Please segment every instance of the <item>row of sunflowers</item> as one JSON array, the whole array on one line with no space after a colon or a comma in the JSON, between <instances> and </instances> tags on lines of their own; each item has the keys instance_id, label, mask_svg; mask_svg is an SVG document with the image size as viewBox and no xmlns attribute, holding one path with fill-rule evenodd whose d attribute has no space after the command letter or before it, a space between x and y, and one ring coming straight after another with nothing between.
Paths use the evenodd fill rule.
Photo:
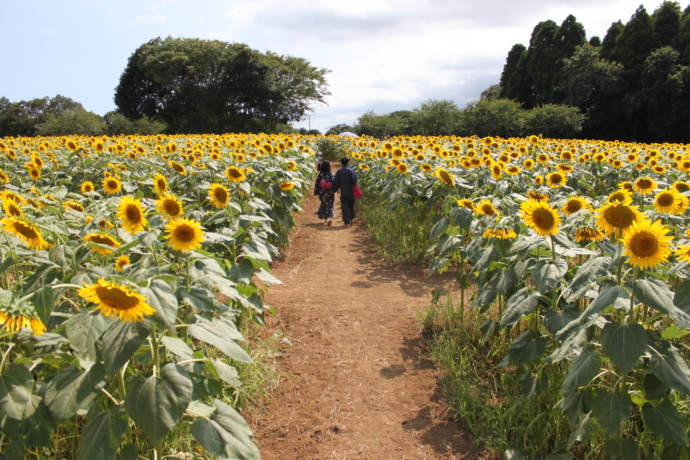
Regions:
<instances>
[{"instance_id":1,"label":"row of sunflowers","mask_svg":"<svg viewBox=\"0 0 690 460\"><path fill-rule=\"evenodd\" d=\"M352 140L349 148L366 194L373 200L389 203L391 212L409 214L411 219L430 220L430 272L457 271L461 307L474 310L484 343L507 338L511 344L496 371L519 381L525 398L538 398L547 391L559 393L558 407L573 426L567 449L580 448L596 436L604 438L602 450L615 457L635 459L650 453L637 450L642 437L656 441L655 455L688 455L690 376L688 330L690 323L690 184L687 180L690 169L690 146L677 144L637 144L597 141L544 139L532 136L518 139L400 137L381 142L365 138Z\"/></svg>"},{"instance_id":2,"label":"row of sunflowers","mask_svg":"<svg viewBox=\"0 0 690 460\"><path fill-rule=\"evenodd\" d=\"M263 291L279 281L270 274L269 263L279 254L294 223L293 216L313 174L313 154L306 139L299 136L235 135L174 137L161 135L116 137L0 138L1 227L0 258L0 342L2 349L0 368L0 451L9 458L41 457L46 451L55 454L62 442L72 443L63 450L76 458L159 458L167 453L164 441L175 428L185 424L206 454L221 458L260 458L247 424L228 402L241 383L235 364L252 362L237 324L242 315L258 322L271 307L263 303Z\"/></svg>"}]
</instances>

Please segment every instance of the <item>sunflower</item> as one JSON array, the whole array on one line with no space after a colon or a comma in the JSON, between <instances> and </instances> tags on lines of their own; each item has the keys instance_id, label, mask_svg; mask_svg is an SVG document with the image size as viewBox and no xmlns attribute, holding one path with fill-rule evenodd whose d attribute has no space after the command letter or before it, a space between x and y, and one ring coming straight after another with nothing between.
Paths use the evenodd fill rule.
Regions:
<instances>
[{"instance_id":1,"label":"sunflower","mask_svg":"<svg viewBox=\"0 0 690 460\"><path fill-rule=\"evenodd\" d=\"M509 229L497 228L487 228L481 237L486 238L509 239L513 239L517 238L517 234L513 230Z\"/></svg>"},{"instance_id":2,"label":"sunflower","mask_svg":"<svg viewBox=\"0 0 690 460\"><path fill-rule=\"evenodd\" d=\"M621 190L626 190L632 193L634 191L633 187L633 183L629 181L624 181L620 183L619 182L618 188Z\"/></svg>"},{"instance_id":3,"label":"sunflower","mask_svg":"<svg viewBox=\"0 0 690 460\"><path fill-rule=\"evenodd\" d=\"M521 169L519 166L515 165L511 165L505 169L505 172L510 175L517 175L521 173Z\"/></svg>"},{"instance_id":4,"label":"sunflower","mask_svg":"<svg viewBox=\"0 0 690 460\"><path fill-rule=\"evenodd\" d=\"M684 211L687 207L688 198L683 195L671 187L670 189L663 190L656 194L653 204L657 212L662 213L667 213L676 215L681 214L681 210Z\"/></svg>"},{"instance_id":5,"label":"sunflower","mask_svg":"<svg viewBox=\"0 0 690 460\"><path fill-rule=\"evenodd\" d=\"M134 234L145 229L147 222L146 216L141 206L141 200L128 196L123 196L120 201L117 214L117 218L122 220L122 227L129 233Z\"/></svg>"},{"instance_id":6,"label":"sunflower","mask_svg":"<svg viewBox=\"0 0 690 460\"><path fill-rule=\"evenodd\" d=\"M464 207L472 211L474 211L474 206L471 200L467 199L459 199L461 200L457 200L457 205L460 207Z\"/></svg>"},{"instance_id":7,"label":"sunflower","mask_svg":"<svg viewBox=\"0 0 690 460\"><path fill-rule=\"evenodd\" d=\"M38 250L46 248L48 244L43 238L41 234L37 228L31 224L15 217L8 217L0 220L3 230L13 235L18 237L25 243L28 248Z\"/></svg>"},{"instance_id":8,"label":"sunflower","mask_svg":"<svg viewBox=\"0 0 690 460\"><path fill-rule=\"evenodd\" d=\"M625 189L620 189L615 192L609 195L607 199L608 203L619 203L627 205L631 204L633 200L632 193Z\"/></svg>"},{"instance_id":9,"label":"sunflower","mask_svg":"<svg viewBox=\"0 0 690 460\"><path fill-rule=\"evenodd\" d=\"M629 263L642 269L652 268L666 261L671 254L671 246L672 236L666 236L670 230L659 221L652 222L646 219L640 219L633 223L623 237L623 242L625 249L623 256L629 256Z\"/></svg>"},{"instance_id":10,"label":"sunflower","mask_svg":"<svg viewBox=\"0 0 690 460\"><path fill-rule=\"evenodd\" d=\"M549 202L549 196L545 194L533 191L534 190L529 190L527 194L529 199L533 201Z\"/></svg>"},{"instance_id":11,"label":"sunflower","mask_svg":"<svg viewBox=\"0 0 690 460\"><path fill-rule=\"evenodd\" d=\"M482 200L474 206L474 210L477 215L486 215L490 217L495 215L499 213L490 200L486 199Z\"/></svg>"},{"instance_id":12,"label":"sunflower","mask_svg":"<svg viewBox=\"0 0 690 460\"><path fill-rule=\"evenodd\" d=\"M599 215L596 223L600 230L607 236L613 234L619 236L631 226L636 221L643 219L643 216L638 207L617 202L610 202L605 204L596 211Z\"/></svg>"},{"instance_id":13,"label":"sunflower","mask_svg":"<svg viewBox=\"0 0 690 460\"><path fill-rule=\"evenodd\" d=\"M84 212L85 210L84 206L82 204L72 200L66 200L63 204L64 208L80 212Z\"/></svg>"},{"instance_id":14,"label":"sunflower","mask_svg":"<svg viewBox=\"0 0 690 460\"><path fill-rule=\"evenodd\" d=\"M93 183L90 181L85 181L81 184L80 188L80 192L83 194L94 192L95 188Z\"/></svg>"},{"instance_id":15,"label":"sunflower","mask_svg":"<svg viewBox=\"0 0 690 460\"><path fill-rule=\"evenodd\" d=\"M587 201L585 198L579 197L575 197L568 199L562 208L564 215L568 216L583 209L591 209L591 205Z\"/></svg>"},{"instance_id":16,"label":"sunflower","mask_svg":"<svg viewBox=\"0 0 690 460\"><path fill-rule=\"evenodd\" d=\"M195 250L199 248L204 240L204 232L199 223L189 218L180 218L182 219L173 220L168 223L166 227L169 246L176 250L184 252Z\"/></svg>"},{"instance_id":17,"label":"sunflower","mask_svg":"<svg viewBox=\"0 0 690 460\"><path fill-rule=\"evenodd\" d=\"M182 203L174 196L168 193L164 195L156 201L156 210L169 218L174 219L180 217L184 212Z\"/></svg>"},{"instance_id":18,"label":"sunflower","mask_svg":"<svg viewBox=\"0 0 690 460\"><path fill-rule=\"evenodd\" d=\"M46 330L45 326L40 319L35 316L35 313L31 314L15 314L3 311L0 311L0 325L5 325L6 330L11 333L19 331L23 327L31 328L33 335L43 335Z\"/></svg>"},{"instance_id":19,"label":"sunflower","mask_svg":"<svg viewBox=\"0 0 690 460\"><path fill-rule=\"evenodd\" d=\"M689 190L690 190L690 185L688 182L682 181L677 181L672 184L672 188L673 188L679 192L685 192Z\"/></svg>"},{"instance_id":20,"label":"sunflower","mask_svg":"<svg viewBox=\"0 0 690 460\"><path fill-rule=\"evenodd\" d=\"M129 265L131 264L131 260L128 256L123 254L119 256L116 260L114 264L117 272L122 272L125 266Z\"/></svg>"},{"instance_id":21,"label":"sunflower","mask_svg":"<svg viewBox=\"0 0 690 460\"><path fill-rule=\"evenodd\" d=\"M244 181L246 177L244 171L234 166L230 166L225 170L225 174L228 179L234 182L240 182Z\"/></svg>"},{"instance_id":22,"label":"sunflower","mask_svg":"<svg viewBox=\"0 0 690 460\"><path fill-rule=\"evenodd\" d=\"M5 184L10 182L10 179L4 171L0 169L0 183L5 183Z\"/></svg>"},{"instance_id":23,"label":"sunflower","mask_svg":"<svg viewBox=\"0 0 690 460\"><path fill-rule=\"evenodd\" d=\"M639 178L635 181L633 186L634 190L642 194L651 194L657 187L656 182L652 179L648 177L642 177L644 178Z\"/></svg>"},{"instance_id":24,"label":"sunflower","mask_svg":"<svg viewBox=\"0 0 690 460\"><path fill-rule=\"evenodd\" d=\"M107 177L103 179L102 185L105 193L110 195L119 193L122 189L122 184L117 178L111 177Z\"/></svg>"},{"instance_id":25,"label":"sunflower","mask_svg":"<svg viewBox=\"0 0 690 460\"><path fill-rule=\"evenodd\" d=\"M288 191L294 188L294 184L290 181L282 181L279 186L281 190L286 191Z\"/></svg>"},{"instance_id":26,"label":"sunflower","mask_svg":"<svg viewBox=\"0 0 690 460\"><path fill-rule=\"evenodd\" d=\"M545 236L553 235L558 233L561 220L556 209L552 207L547 203L541 201L527 200L521 204L520 211L520 216L527 226L531 228L540 235Z\"/></svg>"},{"instance_id":27,"label":"sunflower","mask_svg":"<svg viewBox=\"0 0 690 460\"><path fill-rule=\"evenodd\" d=\"M173 160L169 160L167 165L181 175L187 175L187 171L184 165L181 164Z\"/></svg>"},{"instance_id":28,"label":"sunflower","mask_svg":"<svg viewBox=\"0 0 690 460\"><path fill-rule=\"evenodd\" d=\"M559 172L553 172L548 174L546 178L546 182L549 187L553 188L557 188L566 185L567 179L563 173Z\"/></svg>"},{"instance_id":29,"label":"sunflower","mask_svg":"<svg viewBox=\"0 0 690 460\"><path fill-rule=\"evenodd\" d=\"M532 159L526 159L523 163L523 167L526 169L530 169L534 168L535 164L535 161Z\"/></svg>"},{"instance_id":30,"label":"sunflower","mask_svg":"<svg viewBox=\"0 0 690 460\"><path fill-rule=\"evenodd\" d=\"M576 242L587 243L592 242L602 241L605 237L599 230L592 228L586 227L576 229L575 234L575 238Z\"/></svg>"},{"instance_id":31,"label":"sunflower","mask_svg":"<svg viewBox=\"0 0 690 460\"><path fill-rule=\"evenodd\" d=\"M153 188L155 193L160 196L164 195L168 190L168 186L166 178L161 174L157 174L152 178Z\"/></svg>"},{"instance_id":32,"label":"sunflower","mask_svg":"<svg viewBox=\"0 0 690 460\"><path fill-rule=\"evenodd\" d=\"M437 168L434 174L437 178L448 185L453 186L455 185L454 178L455 177L446 170L442 168Z\"/></svg>"},{"instance_id":33,"label":"sunflower","mask_svg":"<svg viewBox=\"0 0 690 460\"><path fill-rule=\"evenodd\" d=\"M40 179L41 175L41 170L36 168L32 166L28 168L27 169L29 176L32 180L36 180Z\"/></svg>"},{"instance_id":34,"label":"sunflower","mask_svg":"<svg viewBox=\"0 0 690 460\"><path fill-rule=\"evenodd\" d=\"M102 255L106 255L112 252L112 250L117 248L121 246L121 244L111 236L105 233L92 233L85 236L82 240L88 243L95 243L100 246L89 245L90 248L95 252ZM111 248L111 249L106 248L102 246L107 246Z\"/></svg>"},{"instance_id":35,"label":"sunflower","mask_svg":"<svg viewBox=\"0 0 690 460\"><path fill-rule=\"evenodd\" d=\"M9 217L22 217L24 215L19 203L13 200L9 199L2 202L2 208L5 214Z\"/></svg>"},{"instance_id":36,"label":"sunflower","mask_svg":"<svg viewBox=\"0 0 690 460\"><path fill-rule=\"evenodd\" d=\"M96 283L77 290L78 295L88 301L97 305L96 309L100 310L101 315L109 317L114 316L119 317L120 321L137 322L154 313L156 310L150 307L146 301L145 297L126 286L119 285L100 279Z\"/></svg>"},{"instance_id":37,"label":"sunflower","mask_svg":"<svg viewBox=\"0 0 690 460\"><path fill-rule=\"evenodd\" d=\"M499 180L502 177L503 169L502 165L499 163L493 163L490 167L491 172L492 176L495 180Z\"/></svg>"},{"instance_id":38,"label":"sunflower","mask_svg":"<svg viewBox=\"0 0 690 460\"><path fill-rule=\"evenodd\" d=\"M285 164L285 168L289 171L293 171L297 169L297 164L296 162L291 160L286 163Z\"/></svg>"},{"instance_id":39,"label":"sunflower","mask_svg":"<svg viewBox=\"0 0 690 460\"><path fill-rule=\"evenodd\" d=\"M209 188L208 193L208 197L214 207L219 208L223 208L227 206L229 202L230 193L227 188L220 184L214 183Z\"/></svg>"}]
</instances>

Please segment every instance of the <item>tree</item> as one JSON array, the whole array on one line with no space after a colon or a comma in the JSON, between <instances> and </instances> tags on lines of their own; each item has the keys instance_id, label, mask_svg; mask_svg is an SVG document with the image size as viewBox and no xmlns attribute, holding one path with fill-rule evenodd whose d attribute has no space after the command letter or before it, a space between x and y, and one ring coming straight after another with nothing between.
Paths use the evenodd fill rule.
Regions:
<instances>
[{"instance_id":1,"label":"tree","mask_svg":"<svg viewBox=\"0 0 690 460\"><path fill-rule=\"evenodd\" d=\"M554 104L546 104L542 106L534 108L526 112L524 117L525 127L525 132L535 134L540 134L545 137L554 138L573 138L578 137L581 133L585 117L578 108L564 105Z\"/></svg>"},{"instance_id":2,"label":"tree","mask_svg":"<svg viewBox=\"0 0 690 460\"><path fill-rule=\"evenodd\" d=\"M402 118L396 118L389 115L378 115L373 111L370 110L357 119L356 133L372 136L381 139L398 135L402 135L405 128L404 121Z\"/></svg>"},{"instance_id":3,"label":"tree","mask_svg":"<svg viewBox=\"0 0 690 460\"><path fill-rule=\"evenodd\" d=\"M37 134L44 136L79 135L95 136L104 134L106 130L105 124L102 118L93 112L89 112L83 109L71 109L58 114L52 113L48 114L43 122L36 125Z\"/></svg>"},{"instance_id":4,"label":"tree","mask_svg":"<svg viewBox=\"0 0 690 460\"><path fill-rule=\"evenodd\" d=\"M530 95L530 86L526 72L527 50L523 44L517 44L513 46L508 54L501 76L500 81L501 92L500 97L503 98L513 99L525 103Z\"/></svg>"},{"instance_id":5,"label":"tree","mask_svg":"<svg viewBox=\"0 0 690 460\"><path fill-rule=\"evenodd\" d=\"M495 84L490 86L486 89L480 94L480 99L485 99L492 100L499 99L501 95L503 89L498 85Z\"/></svg>"},{"instance_id":6,"label":"tree","mask_svg":"<svg viewBox=\"0 0 690 460\"><path fill-rule=\"evenodd\" d=\"M84 110L83 106L79 103L61 95L58 95L52 98L46 97L12 103L8 99L3 97L0 101L0 136L33 136L37 134L36 126L46 121L49 115L60 115L69 110Z\"/></svg>"},{"instance_id":7,"label":"tree","mask_svg":"<svg viewBox=\"0 0 690 460\"><path fill-rule=\"evenodd\" d=\"M153 121L145 117L134 121L130 120L120 113L115 111L112 111L105 114L104 119L107 135L118 135L123 134L127 135L131 134L150 135L163 133L167 127L164 123Z\"/></svg>"},{"instance_id":8,"label":"tree","mask_svg":"<svg viewBox=\"0 0 690 460\"><path fill-rule=\"evenodd\" d=\"M675 46L680 30L681 20L681 10L680 6L677 2L669 1L664 1L660 7L655 11L652 17L655 42L655 47Z\"/></svg>"},{"instance_id":9,"label":"tree","mask_svg":"<svg viewBox=\"0 0 690 460\"><path fill-rule=\"evenodd\" d=\"M623 68L621 64L601 59L601 48L597 48L587 45L583 45L576 50L572 57L564 60L564 66L559 90L564 94L564 103L571 106L578 107L586 117L583 132L592 137L606 138L617 131L616 125L623 123L622 110L619 105L623 95L620 88Z\"/></svg>"},{"instance_id":10,"label":"tree","mask_svg":"<svg viewBox=\"0 0 690 460\"><path fill-rule=\"evenodd\" d=\"M429 99L420 105L420 107L414 109L412 117L415 128L418 134L431 136L448 135L456 134L459 130L460 111L455 103L449 100L435 100Z\"/></svg>"},{"instance_id":11,"label":"tree","mask_svg":"<svg viewBox=\"0 0 690 460\"><path fill-rule=\"evenodd\" d=\"M524 133L524 111L521 107L521 104L515 101L507 99L499 99L493 100L481 99L467 105L463 113L463 132L467 135L476 135L481 137L492 136L498 136L506 138L519 136Z\"/></svg>"},{"instance_id":12,"label":"tree","mask_svg":"<svg viewBox=\"0 0 690 460\"><path fill-rule=\"evenodd\" d=\"M624 29L623 23L619 20L611 25L607 31L606 35L605 35L601 45L602 46L601 55L602 59L610 59L614 49L617 38L621 35Z\"/></svg>"},{"instance_id":13,"label":"tree","mask_svg":"<svg viewBox=\"0 0 690 460\"><path fill-rule=\"evenodd\" d=\"M315 68L303 59L269 53L265 55L242 44L232 44L214 40L188 39L174 39L170 37L163 39L157 38L140 46L130 57L115 93L115 102L120 112L130 119L137 119L146 116L166 123L172 132L203 133L216 133L232 131L255 131L269 129L279 123L298 122L313 102L323 102L326 95L325 69Z\"/></svg>"},{"instance_id":14,"label":"tree","mask_svg":"<svg viewBox=\"0 0 690 460\"><path fill-rule=\"evenodd\" d=\"M556 34L558 31L558 25L553 21L549 20L541 22L534 28L527 52L526 71L527 77L531 85L532 94L524 103L529 108L550 101L552 96L552 91L555 84L560 56L556 40Z\"/></svg>"},{"instance_id":15,"label":"tree","mask_svg":"<svg viewBox=\"0 0 690 460\"><path fill-rule=\"evenodd\" d=\"M642 95L648 103L647 120L650 139L661 142L666 141L679 141L679 135L687 123L683 123L685 119L676 112L679 107L675 104L683 97L684 88L687 83L685 79L685 73L679 63L680 57L679 53L669 46L665 46L656 50L646 59L642 79Z\"/></svg>"}]
</instances>

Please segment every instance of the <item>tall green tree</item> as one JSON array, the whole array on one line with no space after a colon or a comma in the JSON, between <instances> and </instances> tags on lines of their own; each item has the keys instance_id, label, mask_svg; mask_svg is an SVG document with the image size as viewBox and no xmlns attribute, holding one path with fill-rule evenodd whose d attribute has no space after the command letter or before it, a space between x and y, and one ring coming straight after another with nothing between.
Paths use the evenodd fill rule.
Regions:
<instances>
[{"instance_id":1,"label":"tall green tree","mask_svg":"<svg viewBox=\"0 0 690 460\"><path fill-rule=\"evenodd\" d=\"M500 79L501 94L500 97L525 102L530 96L530 85L527 76L526 68L527 56L527 50L525 46L521 44L515 44L509 52Z\"/></svg>"},{"instance_id":2,"label":"tall green tree","mask_svg":"<svg viewBox=\"0 0 690 460\"><path fill-rule=\"evenodd\" d=\"M686 120L682 118L682 114L677 112L681 106L676 106L676 102L683 96L686 84L685 77L687 73L679 64L680 54L669 45L656 50L646 59L642 79L642 95L648 103L647 118L647 123L649 131L649 140L660 141L680 141L679 135L682 131Z\"/></svg>"},{"instance_id":3,"label":"tall green tree","mask_svg":"<svg viewBox=\"0 0 690 460\"><path fill-rule=\"evenodd\" d=\"M655 11L652 16L655 44L657 48L675 45L677 41L680 30L681 18L681 6L676 2L666 0Z\"/></svg>"},{"instance_id":4,"label":"tall green tree","mask_svg":"<svg viewBox=\"0 0 690 460\"><path fill-rule=\"evenodd\" d=\"M115 102L120 112L132 120L144 116L165 122L173 132L202 133L215 133L231 131L255 131L273 127L277 124L300 120L313 102L322 102L327 94L325 76L326 70L313 67L306 60L270 53L265 55L242 44L232 44L215 40L163 38L156 38L142 45L132 54L116 88Z\"/></svg>"},{"instance_id":5,"label":"tall green tree","mask_svg":"<svg viewBox=\"0 0 690 460\"><path fill-rule=\"evenodd\" d=\"M624 97L619 85L622 79L623 68L621 64L606 60L601 57L601 48L593 47L587 44L577 48L572 57L564 60L564 66L559 90L564 94L564 103L571 106L578 107L586 117L583 127L583 133L588 137L607 139L617 133L617 126L624 122L620 100Z\"/></svg>"},{"instance_id":6,"label":"tall green tree","mask_svg":"<svg viewBox=\"0 0 690 460\"><path fill-rule=\"evenodd\" d=\"M539 23L534 29L531 38L527 53L526 71L528 80L530 81L532 91L529 98L524 101L527 109L550 101L556 81L557 71L557 63L560 57L555 35L558 31L558 26L553 20L547 20Z\"/></svg>"},{"instance_id":7,"label":"tall green tree","mask_svg":"<svg viewBox=\"0 0 690 460\"><path fill-rule=\"evenodd\" d=\"M617 39L622 33L625 27L620 20L611 24L602 42L601 47L601 57L604 59L611 59Z\"/></svg>"}]
</instances>

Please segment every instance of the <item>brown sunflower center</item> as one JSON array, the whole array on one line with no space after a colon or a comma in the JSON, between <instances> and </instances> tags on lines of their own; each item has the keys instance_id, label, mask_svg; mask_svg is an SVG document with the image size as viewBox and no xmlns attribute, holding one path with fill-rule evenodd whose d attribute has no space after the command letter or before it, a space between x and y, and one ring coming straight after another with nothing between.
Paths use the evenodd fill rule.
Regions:
<instances>
[{"instance_id":1,"label":"brown sunflower center","mask_svg":"<svg viewBox=\"0 0 690 460\"><path fill-rule=\"evenodd\" d=\"M609 207L604 213L604 218L609 225L618 229L623 229L629 227L636 219L634 212L627 207L622 205Z\"/></svg>"},{"instance_id":2,"label":"brown sunflower center","mask_svg":"<svg viewBox=\"0 0 690 460\"><path fill-rule=\"evenodd\" d=\"M568 202L566 208L568 213L574 213L582 209L582 204L579 200L573 200Z\"/></svg>"},{"instance_id":3,"label":"brown sunflower center","mask_svg":"<svg viewBox=\"0 0 690 460\"><path fill-rule=\"evenodd\" d=\"M18 221L14 223L14 227L17 233L22 235L28 239L35 239L39 237L39 235L34 227L28 224L23 223Z\"/></svg>"},{"instance_id":4,"label":"brown sunflower center","mask_svg":"<svg viewBox=\"0 0 690 460\"><path fill-rule=\"evenodd\" d=\"M133 223L137 223L141 221L142 217L140 212L136 205L129 205L126 209L126 215L128 220Z\"/></svg>"},{"instance_id":5,"label":"brown sunflower center","mask_svg":"<svg viewBox=\"0 0 690 460\"><path fill-rule=\"evenodd\" d=\"M176 216L180 214L181 210L179 204L174 200L169 199L164 202L164 207L166 214L170 215L171 216Z\"/></svg>"},{"instance_id":6,"label":"brown sunflower center","mask_svg":"<svg viewBox=\"0 0 690 460\"><path fill-rule=\"evenodd\" d=\"M193 241L195 236L195 232L193 228L187 225L180 225L174 230L175 238L179 241L185 243L189 243Z\"/></svg>"},{"instance_id":7,"label":"brown sunflower center","mask_svg":"<svg viewBox=\"0 0 690 460\"><path fill-rule=\"evenodd\" d=\"M120 289L108 287L98 286L96 289L96 293L100 301L107 306L117 310L128 310L135 307L139 304L139 300L125 291Z\"/></svg>"},{"instance_id":8,"label":"brown sunflower center","mask_svg":"<svg viewBox=\"0 0 690 460\"><path fill-rule=\"evenodd\" d=\"M639 179L637 183L638 188L643 189L643 190L648 189L652 187L652 182L648 179Z\"/></svg>"},{"instance_id":9,"label":"brown sunflower center","mask_svg":"<svg viewBox=\"0 0 690 460\"><path fill-rule=\"evenodd\" d=\"M631 251L637 257L646 258L656 254L659 248L659 243L657 237L653 234L646 231L642 231L631 238L629 246Z\"/></svg>"},{"instance_id":10,"label":"brown sunflower center","mask_svg":"<svg viewBox=\"0 0 690 460\"><path fill-rule=\"evenodd\" d=\"M674 201L674 196L670 193L661 193L657 198L657 202L659 206L667 207L672 206L675 200Z\"/></svg>"},{"instance_id":11,"label":"brown sunflower center","mask_svg":"<svg viewBox=\"0 0 690 460\"><path fill-rule=\"evenodd\" d=\"M214 195L215 200L221 203L225 203L228 199L228 195L226 191L224 189L220 188L216 188L213 192L213 197Z\"/></svg>"},{"instance_id":12,"label":"brown sunflower center","mask_svg":"<svg viewBox=\"0 0 690 460\"><path fill-rule=\"evenodd\" d=\"M550 210L541 208L543 209L536 209L532 214L532 220L535 226L543 230L547 230L552 229L555 223L555 219L553 214Z\"/></svg>"}]
</instances>

